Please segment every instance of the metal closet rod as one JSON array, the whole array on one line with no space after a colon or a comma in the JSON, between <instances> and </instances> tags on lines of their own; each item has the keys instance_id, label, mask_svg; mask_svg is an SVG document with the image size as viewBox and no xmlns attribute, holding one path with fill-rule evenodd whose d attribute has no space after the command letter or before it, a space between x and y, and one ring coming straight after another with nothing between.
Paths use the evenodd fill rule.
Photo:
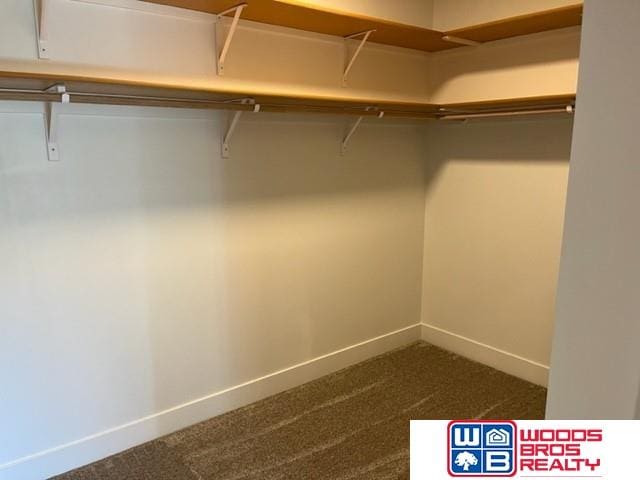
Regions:
<instances>
[{"instance_id":1,"label":"metal closet rod","mask_svg":"<svg viewBox=\"0 0 640 480\"><path fill-rule=\"evenodd\" d=\"M379 116L383 108L367 106L329 106L302 104L274 103L257 103L252 97L242 97L222 100L194 99L175 97L123 94L78 92L66 91L72 103L83 104L99 104L127 106L232 110L239 111L264 111L273 112L343 114L361 116ZM494 107L486 111L458 112L454 110L449 113L443 112L447 107L442 107L440 112L428 112L397 110L386 111L387 116L418 118L437 118L441 120L462 120L478 118L501 117L555 113L573 113L574 105L527 106L519 106L498 110ZM0 88L0 100L37 101L56 102L61 100L61 94L49 90L10 88Z\"/></svg>"},{"instance_id":2,"label":"metal closet rod","mask_svg":"<svg viewBox=\"0 0 640 480\"><path fill-rule=\"evenodd\" d=\"M222 100L194 99L175 97L124 94L96 93L65 91L70 98L70 103L83 104L100 104L126 106L137 106L181 108L231 110L242 111L301 112L336 114L345 114L363 116L379 116L381 109L369 106L324 106L320 105L276 103L257 103L252 97L242 97ZM10 88L0 88L0 100L34 101L59 102L62 95L45 90ZM414 115L418 117L427 116L419 112L403 111L394 110L391 114L402 116Z\"/></svg>"},{"instance_id":3,"label":"metal closet rod","mask_svg":"<svg viewBox=\"0 0 640 480\"><path fill-rule=\"evenodd\" d=\"M440 117L441 120L462 120L478 118L505 117L528 115L537 115L555 113L561 113L570 114L574 113L575 107L572 105L567 105L562 107L542 108L536 108L499 111L487 112L475 112L455 114L447 114Z\"/></svg>"},{"instance_id":4,"label":"metal closet rod","mask_svg":"<svg viewBox=\"0 0 640 480\"><path fill-rule=\"evenodd\" d=\"M169 97L143 96L119 94L88 93L84 92L67 92L68 95L73 95L76 99L74 103L97 103L106 104L108 99L112 99L117 100L120 105L129 100L133 104L140 102L145 102L155 103L160 102L183 103L194 108L200 105L202 109L210 105L215 105L222 109L227 105L236 103L240 106L245 97L241 98L224 100L207 100ZM54 92L43 90L32 89L0 88L0 99L7 100L36 100L41 99L45 101L55 101L61 99L61 94ZM103 99L98 101L93 101L97 99Z\"/></svg>"}]
</instances>

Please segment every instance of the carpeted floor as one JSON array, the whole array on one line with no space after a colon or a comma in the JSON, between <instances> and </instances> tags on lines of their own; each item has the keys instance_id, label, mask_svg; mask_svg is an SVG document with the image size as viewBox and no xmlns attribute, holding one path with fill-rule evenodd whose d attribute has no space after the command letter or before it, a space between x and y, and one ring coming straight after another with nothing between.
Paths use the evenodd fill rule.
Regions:
<instances>
[{"instance_id":1,"label":"carpeted floor","mask_svg":"<svg viewBox=\"0 0 640 480\"><path fill-rule=\"evenodd\" d=\"M172 434L55 478L59 480L166 480L283 480L287 479L340 480L385 480L408 479L409 419L458 419L465 418L540 419L544 417L545 389L460 357L423 342L419 342L367 361Z\"/></svg>"}]
</instances>

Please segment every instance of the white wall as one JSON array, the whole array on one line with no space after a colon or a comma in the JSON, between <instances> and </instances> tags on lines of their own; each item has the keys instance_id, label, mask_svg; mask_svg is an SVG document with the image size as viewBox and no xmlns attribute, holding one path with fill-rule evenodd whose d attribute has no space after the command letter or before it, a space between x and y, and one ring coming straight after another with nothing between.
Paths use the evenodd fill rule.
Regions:
<instances>
[{"instance_id":1,"label":"white wall","mask_svg":"<svg viewBox=\"0 0 640 480\"><path fill-rule=\"evenodd\" d=\"M553 322L556 281L559 261L572 123L569 116L532 120L474 121L464 124L450 124L430 129L428 143L429 176L427 181L423 297L423 331L426 339L441 346L539 384L546 384Z\"/></svg>"},{"instance_id":2,"label":"white wall","mask_svg":"<svg viewBox=\"0 0 640 480\"><path fill-rule=\"evenodd\" d=\"M578 106L572 150L565 229L560 275L547 416L551 418L616 419L640 418L638 408L640 385L640 319L640 276L640 222L637 209L640 199L640 166L638 162L640 147L637 125L637 113L640 103L637 86L640 81L640 68L637 58L640 36L637 26L640 21L640 4L635 0L618 0L613 8L609 3L589 0L585 5L584 32L578 92Z\"/></svg>"},{"instance_id":3,"label":"white wall","mask_svg":"<svg viewBox=\"0 0 640 480\"><path fill-rule=\"evenodd\" d=\"M345 157L338 155L345 119L310 120L264 116L241 124L233 143L231 160L219 159L220 114L201 114L182 119L183 113L110 109L106 114L86 106L60 118L60 163L46 162L42 114L39 106L29 106L24 113L0 113L0 319L0 376L8 387L0 398L0 465L142 418L357 343L419 322L423 220L423 157L419 132L410 125L362 125Z\"/></svg>"},{"instance_id":4,"label":"white wall","mask_svg":"<svg viewBox=\"0 0 640 480\"><path fill-rule=\"evenodd\" d=\"M423 130L411 123L366 119L343 157L339 146L350 118L244 115L232 142L230 160L220 159L220 137L229 118L223 113L67 105L59 119L59 164L46 161L42 105L1 103L0 107L0 380L8 387L0 395L0 478L28 480L45 477L139 443L419 338L424 191ZM342 43L338 39L244 26L233 48L253 62L230 56L226 79L216 79L210 41L213 30L209 17L178 18L164 10L151 13L65 0L53 0L49 61L36 61L31 1L6 0L0 19L0 69L21 65L34 70L89 72L207 85L217 81L234 89L258 78L266 86L294 82L293 88L315 93L341 89ZM398 96L426 95L424 54L374 46L353 73L350 95L384 95L394 87ZM367 75L382 62L398 67L380 76Z\"/></svg>"},{"instance_id":5,"label":"white wall","mask_svg":"<svg viewBox=\"0 0 640 480\"><path fill-rule=\"evenodd\" d=\"M541 385L547 384L571 136L570 118L555 117L525 121L513 120L446 125L429 131L428 157L432 170L427 179L426 217L423 292L423 339ZM576 89L580 43L580 27L559 30L488 43L477 47L456 49L431 55L428 80L431 103L452 103L574 93ZM436 1L434 9L436 28L456 28L576 2L506 2L495 0L490 2Z\"/></svg>"}]
</instances>

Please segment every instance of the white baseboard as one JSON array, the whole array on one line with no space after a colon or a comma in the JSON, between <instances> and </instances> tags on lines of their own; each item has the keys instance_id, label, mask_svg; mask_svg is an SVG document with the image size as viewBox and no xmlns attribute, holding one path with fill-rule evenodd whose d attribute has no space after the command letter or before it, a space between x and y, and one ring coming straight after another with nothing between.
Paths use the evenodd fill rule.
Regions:
<instances>
[{"instance_id":1,"label":"white baseboard","mask_svg":"<svg viewBox=\"0 0 640 480\"><path fill-rule=\"evenodd\" d=\"M421 337L425 341L439 347L528 381L543 386L547 386L549 367L539 363L477 341L428 324L423 323Z\"/></svg>"},{"instance_id":2,"label":"white baseboard","mask_svg":"<svg viewBox=\"0 0 640 480\"><path fill-rule=\"evenodd\" d=\"M420 339L422 325L416 324L327 354L207 396L99 433L0 465L0 480L40 480L92 462L199 422L312 380Z\"/></svg>"}]
</instances>

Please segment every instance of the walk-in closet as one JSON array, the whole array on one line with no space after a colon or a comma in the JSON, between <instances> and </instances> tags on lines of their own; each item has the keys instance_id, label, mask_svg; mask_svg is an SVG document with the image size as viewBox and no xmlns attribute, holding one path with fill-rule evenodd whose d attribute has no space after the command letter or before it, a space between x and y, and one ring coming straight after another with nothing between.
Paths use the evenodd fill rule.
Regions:
<instances>
[{"instance_id":1,"label":"walk-in closet","mask_svg":"<svg viewBox=\"0 0 640 480\"><path fill-rule=\"evenodd\" d=\"M148 479L223 480L294 479L409 479L409 421L421 419L640 418L638 267L639 146L634 115L639 106L640 4L632 0L248 0L0 0L0 480Z\"/></svg>"}]
</instances>

